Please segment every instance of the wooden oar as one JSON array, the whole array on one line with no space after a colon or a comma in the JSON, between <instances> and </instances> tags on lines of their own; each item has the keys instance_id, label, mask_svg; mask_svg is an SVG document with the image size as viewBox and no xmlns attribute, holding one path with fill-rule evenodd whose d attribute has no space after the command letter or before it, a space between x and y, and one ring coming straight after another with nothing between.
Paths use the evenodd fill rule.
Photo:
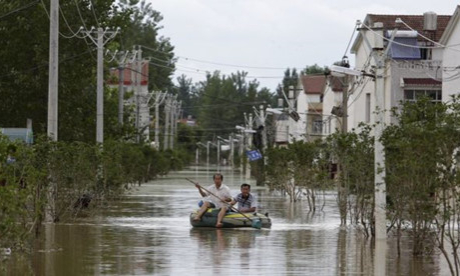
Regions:
<instances>
[{"instance_id":1,"label":"wooden oar","mask_svg":"<svg viewBox=\"0 0 460 276\"><path fill-rule=\"evenodd\" d=\"M252 219L236 208L232 206L227 202L211 192L196 182L188 178L184 178L199 187L209 194L217 198L221 201L229 206L230 208L231 209L237 212L246 218L252 223L252 227L255 228L260 229L262 225L261 220L257 218L258 219Z\"/></svg>"}]
</instances>

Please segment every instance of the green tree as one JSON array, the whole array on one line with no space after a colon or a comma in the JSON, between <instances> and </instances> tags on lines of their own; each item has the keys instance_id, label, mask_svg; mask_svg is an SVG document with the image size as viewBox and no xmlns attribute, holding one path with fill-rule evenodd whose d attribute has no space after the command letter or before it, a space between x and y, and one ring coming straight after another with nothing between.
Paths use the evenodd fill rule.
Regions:
<instances>
[{"instance_id":1,"label":"green tree","mask_svg":"<svg viewBox=\"0 0 460 276\"><path fill-rule=\"evenodd\" d=\"M121 48L130 51L135 45L141 45L144 52L143 57L147 57L150 59L149 66L149 91L165 91L172 88L172 76L175 70L175 60L173 52L174 48L170 41L170 39L159 35L158 31L164 27L160 24L163 19L161 13L153 8L152 3L149 3L145 0L120 0L119 3L122 12L129 14L130 20L126 22L122 29L122 33L119 41Z\"/></svg>"},{"instance_id":2,"label":"green tree","mask_svg":"<svg viewBox=\"0 0 460 276\"><path fill-rule=\"evenodd\" d=\"M315 65L306 66L301 72L301 74L306 75L323 74L328 70L328 68L327 66L321 67L317 64L313 64Z\"/></svg>"}]
</instances>

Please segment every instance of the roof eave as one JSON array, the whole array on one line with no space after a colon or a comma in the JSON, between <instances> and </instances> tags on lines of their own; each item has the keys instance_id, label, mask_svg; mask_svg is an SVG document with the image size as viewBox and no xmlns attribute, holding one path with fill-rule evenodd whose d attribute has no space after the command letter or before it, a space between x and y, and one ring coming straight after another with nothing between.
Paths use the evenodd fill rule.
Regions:
<instances>
[{"instance_id":1,"label":"roof eave","mask_svg":"<svg viewBox=\"0 0 460 276\"><path fill-rule=\"evenodd\" d=\"M455 9L454 13L450 19L439 41L440 44L445 45L448 41L453 32L456 25L460 18L460 5L457 5L456 9Z\"/></svg>"}]
</instances>

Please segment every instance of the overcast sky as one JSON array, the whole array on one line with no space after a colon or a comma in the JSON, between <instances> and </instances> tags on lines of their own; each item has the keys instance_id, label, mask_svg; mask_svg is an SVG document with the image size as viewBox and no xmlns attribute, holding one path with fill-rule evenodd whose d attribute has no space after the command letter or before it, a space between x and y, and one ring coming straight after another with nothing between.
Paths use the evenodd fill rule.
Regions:
<instances>
[{"instance_id":1,"label":"overcast sky","mask_svg":"<svg viewBox=\"0 0 460 276\"><path fill-rule=\"evenodd\" d=\"M334 62L342 59L355 26L356 20L363 20L366 14L402 14L421 15L427 11L432 11L440 15L452 15L457 5L456 1L442 0L388 0L382 1L344 0L177 0L146 0L152 2L152 7L163 14L161 35L169 37L178 57L176 76L184 74L196 82L204 79L205 72L218 70L225 74L233 73L239 70L248 72L249 76L257 78L262 87L266 87L273 91L282 79L286 67L302 69L307 65L330 66ZM355 57L346 52L352 64Z\"/></svg>"}]
</instances>

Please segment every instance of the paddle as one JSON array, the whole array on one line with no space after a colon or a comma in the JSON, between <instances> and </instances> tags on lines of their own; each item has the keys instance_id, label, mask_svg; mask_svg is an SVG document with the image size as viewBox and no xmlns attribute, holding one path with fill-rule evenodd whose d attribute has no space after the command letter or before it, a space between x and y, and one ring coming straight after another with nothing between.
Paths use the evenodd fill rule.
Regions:
<instances>
[{"instance_id":1,"label":"paddle","mask_svg":"<svg viewBox=\"0 0 460 276\"><path fill-rule=\"evenodd\" d=\"M236 208L232 206L227 202L211 192L202 186L188 178L184 178L199 187L209 194L217 198L221 201L229 206L229 208L237 212L249 220L252 224L251 226L254 228L261 229L262 224L260 219L252 219Z\"/></svg>"}]
</instances>

